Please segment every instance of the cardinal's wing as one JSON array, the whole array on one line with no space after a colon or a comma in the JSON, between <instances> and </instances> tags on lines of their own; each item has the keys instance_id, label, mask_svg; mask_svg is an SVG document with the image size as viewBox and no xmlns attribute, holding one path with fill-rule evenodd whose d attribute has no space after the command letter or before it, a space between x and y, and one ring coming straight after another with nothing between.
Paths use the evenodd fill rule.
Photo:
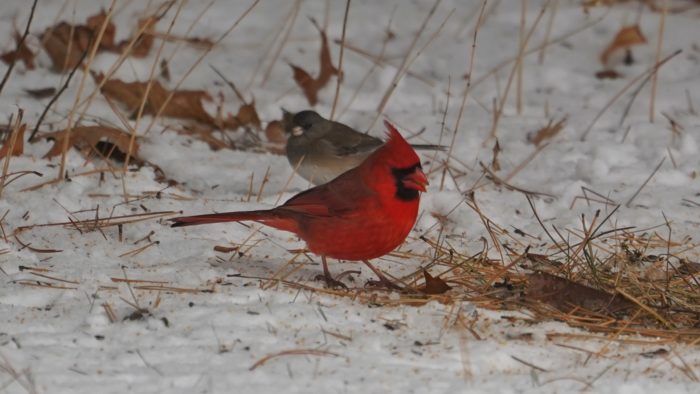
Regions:
<instances>
[{"instance_id":1,"label":"cardinal's wing","mask_svg":"<svg viewBox=\"0 0 700 394\"><path fill-rule=\"evenodd\" d=\"M307 190L296 195L278 208L304 214L321 217L328 217L351 216L356 212L360 212L372 201L376 193L362 182L359 172L354 169L341 175L330 182Z\"/></svg>"}]
</instances>

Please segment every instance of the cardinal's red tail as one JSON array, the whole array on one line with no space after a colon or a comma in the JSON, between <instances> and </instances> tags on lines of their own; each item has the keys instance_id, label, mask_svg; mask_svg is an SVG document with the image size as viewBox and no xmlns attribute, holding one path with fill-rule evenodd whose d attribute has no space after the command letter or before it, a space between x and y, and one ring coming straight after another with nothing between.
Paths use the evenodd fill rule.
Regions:
<instances>
[{"instance_id":1,"label":"cardinal's red tail","mask_svg":"<svg viewBox=\"0 0 700 394\"><path fill-rule=\"evenodd\" d=\"M255 221L281 230L295 232L298 228L297 223L291 218L280 214L276 209L270 210L249 211L235 212L229 212L191 216L178 217L169 220L174 223L170 227L177 227L228 222L251 221Z\"/></svg>"}]
</instances>

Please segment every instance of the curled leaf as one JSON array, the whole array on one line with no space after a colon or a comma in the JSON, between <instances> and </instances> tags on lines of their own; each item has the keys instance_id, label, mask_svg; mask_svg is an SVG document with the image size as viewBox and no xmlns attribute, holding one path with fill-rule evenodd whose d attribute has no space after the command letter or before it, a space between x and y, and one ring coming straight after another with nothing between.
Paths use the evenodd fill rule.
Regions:
<instances>
[{"instance_id":1,"label":"curled leaf","mask_svg":"<svg viewBox=\"0 0 700 394\"><path fill-rule=\"evenodd\" d=\"M300 86L306 97L310 105L313 106L318 102L318 93L330 80L333 75L339 75L339 71L332 63L326 34L312 19L312 23L318 28L321 38L322 43L319 57L320 59L320 65L318 77L314 78L306 71L300 67L293 64L289 64L293 71L293 77L296 83Z\"/></svg>"},{"instance_id":2,"label":"curled leaf","mask_svg":"<svg viewBox=\"0 0 700 394\"><path fill-rule=\"evenodd\" d=\"M627 26L620 29L614 38L602 53L601 52L600 60L603 65L607 65L610 63L612 54L620 50L627 50L635 45L647 44L647 40L641 31L638 25L633 25L631 26Z\"/></svg>"},{"instance_id":3,"label":"curled leaf","mask_svg":"<svg viewBox=\"0 0 700 394\"><path fill-rule=\"evenodd\" d=\"M581 307L596 312L604 312L613 313L622 312L630 309L635 306L627 300L619 296L577 283L565 278L542 272L528 274L527 298L536 301L542 302L562 311L567 312L575 307Z\"/></svg>"},{"instance_id":4,"label":"curled leaf","mask_svg":"<svg viewBox=\"0 0 700 394\"><path fill-rule=\"evenodd\" d=\"M610 69L606 69L595 72L595 77L599 79L616 79L624 77L624 75L614 70Z\"/></svg>"},{"instance_id":5,"label":"curled leaf","mask_svg":"<svg viewBox=\"0 0 700 394\"><path fill-rule=\"evenodd\" d=\"M566 123L567 118L565 117L558 121L559 122L554 123L553 119L550 119L547 125L541 128L532 134L529 134L527 138L532 143L537 146L541 145L545 141L552 139L554 137L562 130Z\"/></svg>"},{"instance_id":6,"label":"curled leaf","mask_svg":"<svg viewBox=\"0 0 700 394\"><path fill-rule=\"evenodd\" d=\"M451 288L445 281L438 277L434 277L427 272L427 270L423 270L424 277L425 281L425 285L419 288L418 290L426 294L435 295L444 293L451 289Z\"/></svg>"},{"instance_id":7,"label":"curled leaf","mask_svg":"<svg viewBox=\"0 0 700 394\"><path fill-rule=\"evenodd\" d=\"M241 126L250 125L259 130L261 127L261 122L256 109L255 104L255 100L250 103L244 103L239 109L238 114L235 116Z\"/></svg>"},{"instance_id":8,"label":"curled leaf","mask_svg":"<svg viewBox=\"0 0 700 394\"><path fill-rule=\"evenodd\" d=\"M282 121L278 120L275 120L268 122L268 123L265 129L265 134L268 141L274 143L285 144L287 139L284 132L284 128L282 124Z\"/></svg>"},{"instance_id":9,"label":"curled leaf","mask_svg":"<svg viewBox=\"0 0 700 394\"><path fill-rule=\"evenodd\" d=\"M4 63L8 65L19 61L23 62L28 70L33 70L35 67L34 60L35 54L26 46L26 42L20 45L21 39L22 38L19 32L15 30L13 34L16 45L16 49L3 53L0 58Z\"/></svg>"},{"instance_id":10,"label":"curled leaf","mask_svg":"<svg viewBox=\"0 0 700 394\"><path fill-rule=\"evenodd\" d=\"M53 87L46 87L48 88L32 89L24 89L26 93L33 97L37 99L41 99L54 96L57 90Z\"/></svg>"}]
</instances>

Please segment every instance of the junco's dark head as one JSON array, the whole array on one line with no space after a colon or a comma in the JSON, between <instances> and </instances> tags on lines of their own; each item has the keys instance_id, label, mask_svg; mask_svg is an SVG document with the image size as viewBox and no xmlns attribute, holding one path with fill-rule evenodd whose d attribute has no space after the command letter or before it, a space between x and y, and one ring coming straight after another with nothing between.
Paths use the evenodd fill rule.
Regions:
<instances>
[{"instance_id":1,"label":"junco's dark head","mask_svg":"<svg viewBox=\"0 0 700 394\"><path fill-rule=\"evenodd\" d=\"M320 127L313 127L320 124L321 124L327 120L314 111L306 110L297 113L292 119L286 130L293 137L299 137L303 135L310 137L308 133L321 132Z\"/></svg>"}]
</instances>

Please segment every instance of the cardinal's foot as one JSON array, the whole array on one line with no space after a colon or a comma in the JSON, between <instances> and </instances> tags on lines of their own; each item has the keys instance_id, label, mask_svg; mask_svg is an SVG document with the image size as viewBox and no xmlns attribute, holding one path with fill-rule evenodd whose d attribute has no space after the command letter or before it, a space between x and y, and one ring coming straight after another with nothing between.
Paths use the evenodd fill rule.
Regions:
<instances>
[{"instance_id":1,"label":"cardinal's foot","mask_svg":"<svg viewBox=\"0 0 700 394\"><path fill-rule=\"evenodd\" d=\"M373 271L379 280L369 281L365 284L365 287L382 288L393 290L404 291L404 288L394 283L385 276L382 271L373 266L368 260L363 260L363 263Z\"/></svg>"},{"instance_id":2,"label":"cardinal's foot","mask_svg":"<svg viewBox=\"0 0 700 394\"><path fill-rule=\"evenodd\" d=\"M383 275L379 280L370 280L366 282L365 287L368 288L384 289L393 290L404 291L404 288L392 282Z\"/></svg>"},{"instance_id":3,"label":"cardinal's foot","mask_svg":"<svg viewBox=\"0 0 700 394\"><path fill-rule=\"evenodd\" d=\"M318 275L317 275L315 279L318 280L322 280L326 283L326 287L333 289L343 289L347 290L348 288L345 284L329 275L320 274Z\"/></svg>"}]
</instances>

